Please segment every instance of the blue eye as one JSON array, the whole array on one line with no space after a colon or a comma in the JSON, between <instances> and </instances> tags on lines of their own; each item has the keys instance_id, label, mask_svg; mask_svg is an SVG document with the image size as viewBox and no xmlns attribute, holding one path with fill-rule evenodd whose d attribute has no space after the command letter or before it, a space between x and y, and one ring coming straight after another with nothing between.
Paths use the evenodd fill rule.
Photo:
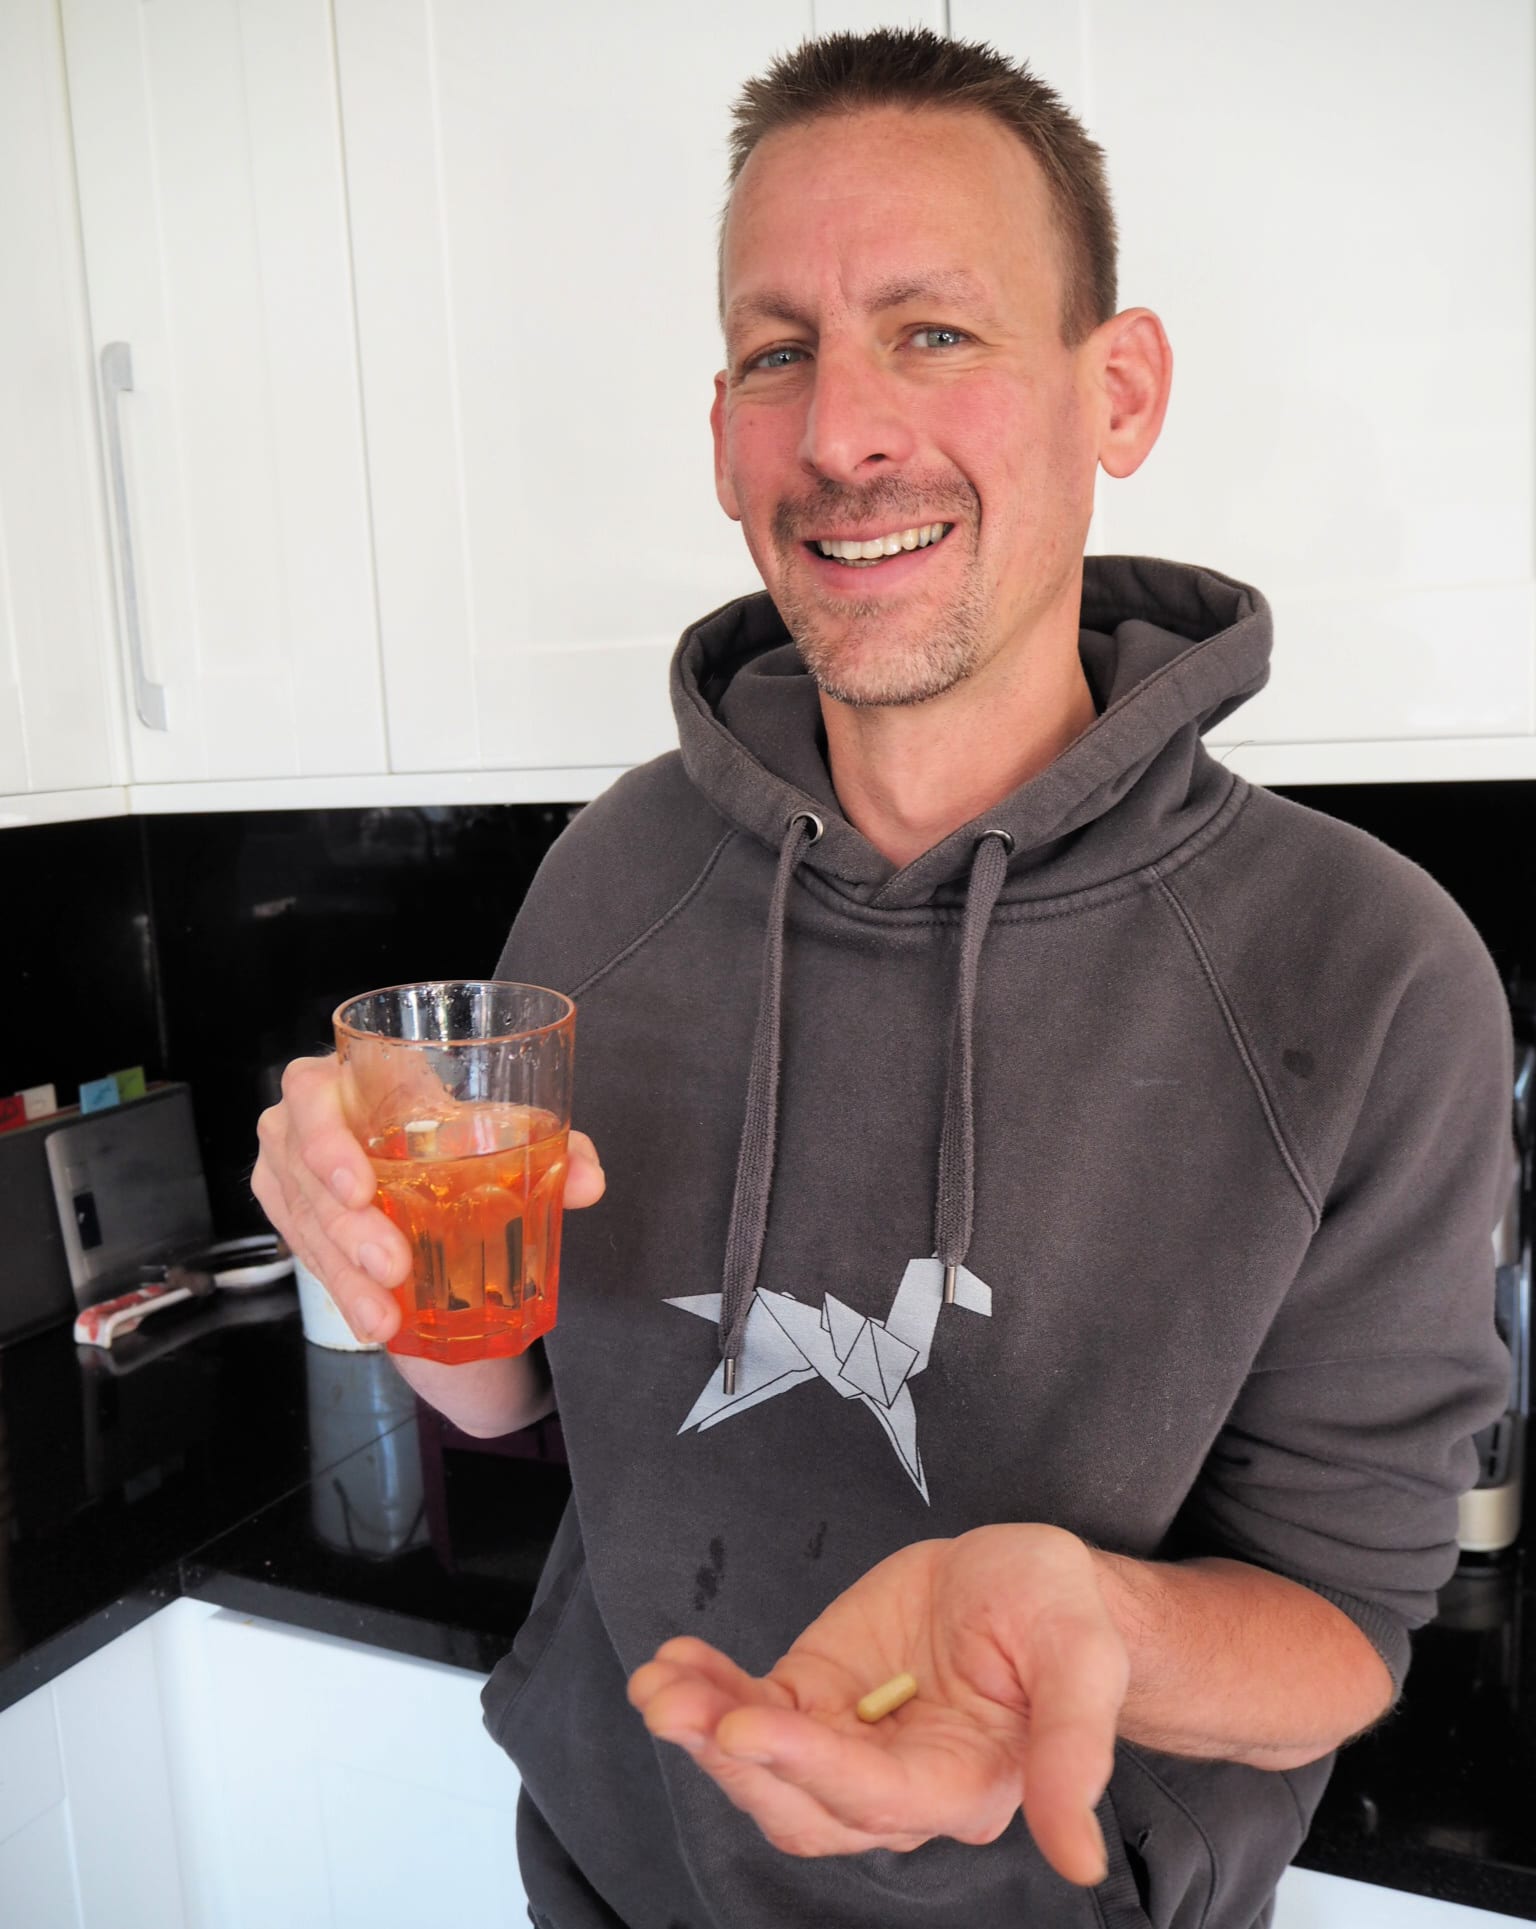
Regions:
<instances>
[{"instance_id":1,"label":"blue eye","mask_svg":"<svg viewBox=\"0 0 1536 1929\"><path fill-rule=\"evenodd\" d=\"M803 358L805 351L795 346L784 346L769 350L747 362L747 368L752 370L761 369L769 370L780 369L793 365L792 361L780 359L786 357Z\"/></svg>"},{"instance_id":2,"label":"blue eye","mask_svg":"<svg viewBox=\"0 0 1536 1929\"><path fill-rule=\"evenodd\" d=\"M970 339L963 332L953 328L938 326L917 329L911 338L915 344L921 344L922 337L940 337L945 339L932 343L931 346L946 347L963 343Z\"/></svg>"}]
</instances>

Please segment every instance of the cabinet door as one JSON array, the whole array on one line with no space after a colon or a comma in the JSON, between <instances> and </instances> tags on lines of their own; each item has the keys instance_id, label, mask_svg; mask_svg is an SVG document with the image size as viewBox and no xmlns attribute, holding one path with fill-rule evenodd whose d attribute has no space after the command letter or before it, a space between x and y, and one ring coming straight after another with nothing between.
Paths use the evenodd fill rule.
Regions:
<instances>
[{"instance_id":1,"label":"cabinet door","mask_svg":"<svg viewBox=\"0 0 1536 1929\"><path fill-rule=\"evenodd\" d=\"M1274 603L1277 637L1272 685L1217 732L1218 741L1267 744L1394 739L1424 746L1385 774L1481 775L1472 742L1465 768L1447 764L1432 740L1522 738L1536 730L1536 117L1530 90L1536 20L1527 0L1481 0L1473 22L1457 1L1299 0L1283 9L1234 9L1223 0L1046 0L1026 10L1006 0L951 0L955 35L992 38L1061 91L1106 150L1122 236L1121 306L1148 305L1164 318L1177 360L1171 407L1160 443L1135 478L1101 482L1093 548L1191 559L1257 584Z\"/></svg>"},{"instance_id":2,"label":"cabinet door","mask_svg":"<svg viewBox=\"0 0 1536 1929\"><path fill-rule=\"evenodd\" d=\"M94 349L126 344L131 387L111 395L104 431L120 430L125 514L113 517L116 542L129 544L146 685L164 691L165 728L151 727L156 702L141 695L129 722L134 781L376 772L387 768L329 7L316 0L61 0Z\"/></svg>"},{"instance_id":3,"label":"cabinet door","mask_svg":"<svg viewBox=\"0 0 1536 1929\"><path fill-rule=\"evenodd\" d=\"M474 1924L476 1929L526 1929L527 1915L515 1851L516 1770L483 1729L478 1701L484 1678L450 1667L393 1656L346 1640L301 1633L219 1610L196 1623L187 1615L181 1633L195 1645L213 1730L193 1737L205 1772L198 1779L195 1828L205 1841L217 1841L221 1865L219 1929L421 1929L421 1924Z\"/></svg>"},{"instance_id":4,"label":"cabinet door","mask_svg":"<svg viewBox=\"0 0 1536 1929\"><path fill-rule=\"evenodd\" d=\"M814 0L814 31L819 35L844 32L861 34L888 28L927 28L942 35L946 30L946 0Z\"/></svg>"},{"instance_id":5,"label":"cabinet door","mask_svg":"<svg viewBox=\"0 0 1536 1929\"><path fill-rule=\"evenodd\" d=\"M180 1860L161 1710L155 1629L147 1624L134 1628L0 1714L0 1923L33 1929L185 1929Z\"/></svg>"},{"instance_id":6,"label":"cabinet door","mask_svg":"<svg viewBox=\"0 0 1536 1929\"><path fill-rule=\"evenodd\" d=\"M665 667L681 627L731 596L760 586L742 540L714 502L708 413L721 351L716 317L715 230L723 192L729 102L744 79L812 28L810 0L780 10L713 9L705 27L695 0L651 0L645 7L508 5L505 0L336 0L336 28L393 768L400 771L623 764L649 757L674 742Z\"/></svg>"},{"instance_id":7,"label":"cabinet door","mask_svg":"<svg viewBox=\"0 0 1536 1929\"><path fill-rule=\"evenodd\" d=\"M54 0L11 0L0 9L0 295L0 360L5 392L0 447L0 823L17 818L119 810L122 761L88 326L81 269L67 101Z\"/></svg>"}]
</instances>

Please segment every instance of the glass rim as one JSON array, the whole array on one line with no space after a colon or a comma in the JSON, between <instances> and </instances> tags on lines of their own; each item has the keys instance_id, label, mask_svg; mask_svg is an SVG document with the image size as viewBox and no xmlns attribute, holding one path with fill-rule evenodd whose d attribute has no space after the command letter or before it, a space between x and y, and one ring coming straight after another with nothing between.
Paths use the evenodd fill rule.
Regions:
<instances>
[{"instance_id":1,"label":"glass rim","mask_svg":"<svg viewBox=\"0 0 1536 1929\"><path fill-rule=\"evenodd\" d=\"M534 1039L558 1032L572 1023L577 1007L570 997L549 987L516 980L482 979L417 980L379 987L347 997L331 1014L334 1031L365 1042L449 1050L467 1049ZM537 993L558 1001L564 1008L560 1015L545 1023L503 1032L492 1032L461 1038L404 1038L397 1035L367 1030L348 1022L343 1015L367 1000L410 991L439 991L459 988L491 988Z\"/></svg>"}]
</instances>

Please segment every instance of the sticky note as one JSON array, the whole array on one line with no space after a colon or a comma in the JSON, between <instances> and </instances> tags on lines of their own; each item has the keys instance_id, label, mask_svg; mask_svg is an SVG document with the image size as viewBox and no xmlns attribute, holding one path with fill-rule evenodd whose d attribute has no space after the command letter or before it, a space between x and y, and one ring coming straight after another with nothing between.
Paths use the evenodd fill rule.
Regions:
<instances>
[{"instance_id":1,"label":"sticky note","mask_svg":"<svg viewBox=\"0 0 1536 1929\"><path fill-rule=\"evenodd\" d=\"M81 1114L90 1114L119 1104L120 1096L115 1075L108 1076L81 1084L79 1092L79 1102Z\"/></svg>"},{"instance_id":2,"label":"sticky note","mask_svg":"<svg viewBox=\"0 0 1536 1929\"><path fill-rule=\"evenodd\" d=\"M113 1075L117 1086L119 1099L124 1102L144 1097L146 1093L146 1085L145 1074L142 1066L135 1066L125 1070L120 1070Z\"/></svg>"},{"instance_id":3,"label":"sticky note","mask_svg":"<svg viewBox=\"0 0 1536 1929\"><path fill-rule=\"evenodd\" d=\"M11 1097L0 1098L0 1132L26 1123L26 1111L21 1095Z\"/></svg>"},{"instance_id":4,"label":"sticky note","mask_svg":"<svg viewBox=\"0 0 1536 1929\"><path fill-rule=\"evenodd\" d=\"M55 1085L51 1083L23 1090L18 1095L24 1106L25 1116L28 1121L51 1115L58 1110Z\"/></svg>"}]
</instances>

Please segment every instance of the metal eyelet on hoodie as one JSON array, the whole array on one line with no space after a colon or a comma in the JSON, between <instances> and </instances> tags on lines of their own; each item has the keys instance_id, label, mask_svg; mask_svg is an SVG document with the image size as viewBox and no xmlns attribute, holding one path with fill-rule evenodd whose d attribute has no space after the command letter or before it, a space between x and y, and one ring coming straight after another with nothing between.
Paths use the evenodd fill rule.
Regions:
<instances>
[{"instance_id":1,"label":"metal eyelet on hoodie","mask_svg":"<svg viewBox=\"0 0 1536 1929\"><path fill-rule=\"evenodd\" d=\"M755 1290L766 1230L776 1143L784 934L790 881L803 853L821 838L825 825L813 811L799 809L788 818L768 912L762 983L747 1086L745 1116L727 1234L719 1323L724 1392L729 1396L736 1391L736 1367ZM958 1273L970 1245L974 1215L974 1013L980 952L1016 842L1001 826L979 832L973 854L960 933L960 969L936 1182L935 1251L944 1268L944 1303L954 1303Z\"/></svg>"}]
</instances>

